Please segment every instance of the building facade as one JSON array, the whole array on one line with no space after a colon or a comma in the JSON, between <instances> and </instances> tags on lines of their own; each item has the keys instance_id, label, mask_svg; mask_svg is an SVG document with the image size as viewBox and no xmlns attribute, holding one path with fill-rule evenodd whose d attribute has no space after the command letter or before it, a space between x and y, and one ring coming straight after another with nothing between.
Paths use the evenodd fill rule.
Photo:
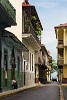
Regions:
<instances>
[{"instance_id":1,"label":"building facade","mask_svg":"<svg viewBox=\"0 0 67 100\"><path fill-rule=\"evenodd\" d=\"M38 76L38 60L37 62L37 66L36 63L36 57L38 56L38 52L41 48L41 42L39 37L41 36L38 37L38 34L42 35L40 33L42 29L42 28L37 12L35 6L28 3L30 2L26 1L22 3L22 19L23 21L22 25L23 23L23 28L22 32L23 32L22 36L22 40L26 47L27 47L29 51L26 55L26 53L23 53L23 56L26 61L27 64L23 73L24 73L24 85L34 85L36 81L36 79ZM38 30L36 29L39 28Z\"/></svg>"},{"instance_id":2,"label":"building facade","mask_svg":"<svg viewBox=\"0 0 67 100\"><path fill-rule=\"evenodd\" d=\"M0 11L1 9L0 14L1 14L0 21L0 91L1 91L12 89L11 84L13 83L11 82L13 78L16 78L17 82L19 87L23 85L22 82L22 51L26 51L28 50L16 36L12 33L6 30L6 27L10 27L14 25L16 25L16 11L12 5L9 1L10 0L3 1L5 0L1 0L0 3Z\"/></svg>"},{"instance_id":3,"label":"building facade","mask_svg":"<svg viewBox=\"0 0 67 100\"><path fill-rule=\"evenodd\" d=\"M0 34L1 32L0 37L0 91L2 91L2 79L1 74L2 76L2 70L1 70L3 66L2 65L2 43L3 45L2 38L2 30L6 28L7 27L11 27L12 25L16 25L16 12L14 8L8 0L6 0L4 3L4 0L0 0L0 16L1 14L0 21ZM6 52L8 51L3 51Z\"/></svg>"},{"instance_id":4,"label":"building facade","mask_svg":"<svg viewBox=\"0 0 67 100\"><path fill-rule=\"evenodd\" d=\"M50 82L51 78L51 66L49 62L50 61L48 52L45 46L46 45L41 44L42 57L42 62L43 60L42 65L42 72L40 73L44 74L40 77L42 77L42 81L44 81L42 83Z\"/></svg>"},{"instance_id":5,"label":"building facade","mask_svg":"<svg viewBox=\"0 0 67 100\"><path fill-rule=\"evenodd\" d=\"M55 27L55 30L57 42L57 62L59 70L58 77L60 82L67 83L67 23L63 24L59 24L61 25Z\"/></svg>"},{"instance_id":6,"label":"building facade","mask_svg":"<svg viewBox=\"0 0 67 100\"><path fill-rule=\"evenodd\" d=\"M50 67L48 63L48 53L44 45L41 45L41 32L43 29L37 13L36 9L34 5L29 4L28 0L17 1L11 0L5 0L7 1L1 0L0 3L1 12L0 10L1 15L0 20L0 47L1 45L0 52L0 90L8 90L12 88L11 86L11 82L13 78L16 78L17 82L19 87L27 85L27 86L32 85L36 84L34 83L40 83L38 82L45 83L46 81L50 81ZM14 8L15 6L15 10Z\"/></svg>"},{"instance_id":7,"label":"building facade","mask_svg":"<svg viewBox=\"0 0 67 100\"><path fill-rule=\"evenodd\" d=\"M25 46L19 41L21 40L17 40L19 39L13 34L8 31L4 30L2 30L1 32L0 30L1 36L1 50L2 54L1 57L1 85L3 92L5 90L12 89L12 80L15 78L19 87L23 86L22 79L22 51L25 50L23 51L27 50Z\"/></svg>"}]
</instances>

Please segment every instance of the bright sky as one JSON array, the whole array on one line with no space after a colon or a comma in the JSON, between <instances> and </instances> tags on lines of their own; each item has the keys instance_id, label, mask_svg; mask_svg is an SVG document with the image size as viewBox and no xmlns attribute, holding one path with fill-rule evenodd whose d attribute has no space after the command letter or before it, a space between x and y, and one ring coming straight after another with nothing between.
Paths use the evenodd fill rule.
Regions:
<instances>
[{"instance_id":1,"label":"bright sky","mask_svg":"<svg viewBox=\"0 0 67 100\"><path fill-rule=\"evenodd\" d=\"M57 51L56 48L57 44L56 37L54 29L54 27L60 24L66 23L67 21L67 0L28 0L29 2L30 3L34 5L35 5L36 9L40 19L41 23L43 27L42 42L46 46L47 50L50 50L51 54L51 55L55 61L57 56L56 51Z\"/></svg>"}]
</instances>

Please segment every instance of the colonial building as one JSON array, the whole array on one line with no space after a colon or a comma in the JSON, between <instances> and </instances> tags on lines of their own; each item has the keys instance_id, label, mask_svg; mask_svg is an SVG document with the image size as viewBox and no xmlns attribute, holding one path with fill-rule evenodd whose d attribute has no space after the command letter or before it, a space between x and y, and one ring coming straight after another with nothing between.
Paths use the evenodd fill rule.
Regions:
<instances>
[{"instance_id":1,"label":"colonial building","mask_svg":"<svg viewBox=\"0 0 67 100\"><path fill-rule=\"evenodd\" d=\"M6 0L5 3L6 3L5 7L8 8L8 6L11 6L11 10L9 7L9 9L5 15L6 16L2 15L1 21L3 18L3 23L1 23L2 27L0 28L5 28L7 29L0 32L3 33L4 31L4 36L2 40L3 44L5 43L5 45L2 45L2 51L6 52L6 54L7 56L2 55L2 56L5 60L7 58L9 62L6 61L7 64L6 65L8 64L8 70L9 71L5 70L5 75L7 79L9 81L3 81L3 83L4 83L2 87L4 87L4 84L7 84L5 88L3 89L6 89L8 85L8 89L11 85L11 81L10 80L15 76L18 82L19 86L26 85L33 85L37 82L42 81L40 82L44 83L48 80L50 80L50 73L49 75L50 68L48 62L48 54L46 49L41 47L43 47L43 45L41 45L41 32L43 29L37 13L36 9L34 5L29 4L28 0L19 0L21 1L15 0L17 1L11 0ZM4 0L1 0L3 4L4 7ZM6 46L6 51L4 51L4 49ZM13 66L12 64L14 63L14 67L11 66ZM22 52L24 51L29 51L27 52ZM5 18L7 19L5 21L4 17ZM12 26L12 25L16 25L17 26ZM9 29L8 26L11 26ZM14 5L15 9L13 7ZM5 24L5 25L3 24L4 22ZM14 61L11 60L14 59ZM3 76L1 77L5 76L2 74ZM9 11L9 16L8 14ZM8 30L10 31L5 31ZM4 62L3 60L2 63ZM10 76L9 74L10 71ZM15 10L16 8L16 12ZM17 21L17 25L16 23ZM8 44L7 42L8 40ZM2 72L3 74L3 71Z\"/></svg>"},{"instance_id":2,"label":"colonial building","mask_svg":"<svg viewBox=\"0 0 67 100\"><path fill-rule=\"evenodd\" d=\"M47 58L48 59L47 66L47 82L50 82L51 80L51 76L52 64L52 56L50 56L49 52Z\"/></svg>"},{"instance_id":3,"label":"colonial building","mask_svg":"<svg viewBox=\"0 0 67 100\"><path fill-rule=\"evenodd\" d=\"M16 12L12 5L10 4L10 2L7 0L4 2L4 0L0 0L0 15L2 16L0 17L0 31L3 30L4 28L6 28L6 27L10 27L11 25L16 25ZM2 66L2 40L1 37L3 36L0 34L0 90L2 90L2 78L1 75L2 75L2 72L1 72L2 71L1 69L3 66ZM6 52L5 50L4 52ZM0 33L2 33L0 32Z\"/></svg>"},{"instance_id":4,"label":"colonial building","mask_svg":"<svg viewBox=\"0 0 67 100\"><path fill-rule=\"evenodd\" d=\"M41 48L42 56L42 65L40 67L40 71L39 69L41 80L42 83L50 82L51 78L51 66L49 62L51 60L49 59L50 57L46 48L45 45L41 44Z\"/></svg>"},{"instance_id":5,"label":"colonial building","mask_svg":"<svg viewBox=\"0 0 67 100\"><path fill-rule=\"evenodd\" d=\"M1 86L3 90L11 89L12 87L11 88L12 84L11 86L12 82L12 79L15 78L16 78L18 86L21 87L19 86L23 86L22 79L23 79L22 74L22 51L27 51L26 47L24 46L16 36L8 31L4 30L1 30L0 32L1 36L0 34L1 38L1 53L2 51L1 60Z\"/></svg>"},{"instance_id":6,"label":"colonial building","mask_svg":"<svg viewBox=\"0 0 67 100\"><path fill-rule=\"evenodd\" d=\"M22 40L24 44L25 44L29 51L28 53L23 53L23 56L25 60L24 65L27 65L25 66L24 67L24 85L34 85L36 81L36 78L39 77L38 74L38 64L41 63L37 61L39 60L35 58L38 56L38 52L40 51L41 47L41 42L40 38L41 34L41 30L43 29L37 13L35 6L28 3L30 2L26 1L22 3L22 18L23 22L22 25L23 23L23 28L22 32L23 32L22 36Z\"/></svg>"},{"instance_id":7,"label":"colonial building","mask_svg":"<svg viewBox=\"0 0 67 100\"><path fill-rule=\"evenodd\" d=\"M55 30L57 42L57 62L59 70L58 76L59 75L58 77L60 82L62 82L67 83L67 23L63 24L59 24L61 25L55 27Z\"/></svg>"},{"instance_id":8,"label":"colonial building","mask_svg":"<svg viewBox=\"0 0 67 100\"><path fill-rule=\"evenodd\" d=\"M11 86L12 82L11 82L13 78L16 78L17 82L18 82L19 86L22 86L22 52L23 50L26 51L28 50L20 41L15 35L10 32L5 30L6 27L11 27L12 25L16 25L16 11L9 1L7 0L6 1L2 0L0 2L0 16L1 14L0 21L0 91L5 90L11 89ZM20 83L21 81L21 85Z\"/></svg>"},{"instance_id":9,"label":"colonial building","mask_svg":"<svg viewBox=\"0 0 67 100\"><path fill-rule=\"evenodd\" d=\"M45 45L41 44L41 46L40 53L41 53L39 57L40 60L41 58L41 64L39 66L39 81L42 83L46 83L47 79L47 63L46 65L47 59L47 54L48 56L47 51L47 49L46 51ZM39 62L40 62L40 61L39 60Z\"/></svg>"}]
</instances>

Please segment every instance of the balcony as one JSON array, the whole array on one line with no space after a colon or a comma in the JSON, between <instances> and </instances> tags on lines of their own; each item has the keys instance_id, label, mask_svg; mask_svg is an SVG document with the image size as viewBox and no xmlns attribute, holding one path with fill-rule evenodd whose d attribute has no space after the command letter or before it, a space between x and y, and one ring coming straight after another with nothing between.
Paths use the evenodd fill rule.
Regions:
<instances>
[{"instance_id":1,"label":"balcony","mask_svg":"<svg viewBox=\"0 0 67 100\"><path fill-rule=\"evenodd\" d=\"M64 42L63 44L63 40L58 40L58 43L57 48L63 48Z\"/></svg>"},{"instance_id":2,"label":"balcony","mask_svg":"<svg viewBox=\"0 0 67 100\"><path fill-rule=\"evenodd\" d=\"M0 0L0 28L2 26L3 27L7 27L12 25L16 25L16 11L9 1L7 0Z\"/></svg>"},{"instance_id":3,"label":"balcony","mask_svg":"<svg viewBox=\"0 0 67 100\"><path fill-rule=\"evenodd\" d=\"M58 65L59 66L64 64L64 60L59 60L57 61Z\"/></svg>"},{"instance_id":4,"label":"balcony","mask_svg":"<svg viewBox=\"0 0 67 100\"><path fill-rule=\"evenodd\" d=\"M43 30L40 20L35 7L36 6L32 5L25 1L25 2L22 3L23 15L23 33L22 37L24 41L26 41L34 50L38 50L42 47L41 46L40 36L38 36L39 34L38 33L42 32L39 30L37 30L38 28L42 30ZM32 24L36 24L35 26L34 28L34 25ZM40 27L35 27L37 26L38 26ZM36 30L34 29L37 28ZM33 21L34 20L36 21ZM33 23L33 22L34 22L35 23Z\"/></svg>"},{"instance_id":5,"label":"balcony","mask_svg":"<svg viewBox=\"0 0 67 100\"><path fill-rule=\"evenodd\" d=\"M27 41L28 44L30 44L30 47L31 45L34 50L37 50L41 48L41 42L38 36L36 35L33 27L31 23L27 30L24 30L23 35L22 33L22 38L26 41Z\"/></svg>"},{"instance_id":6,"label":"balcony","mask_svg":"<svg viewBox=\"0 0 67 100\"><path fill-rule=\"evenodd\" d=\"M64 65L64 58L62 57L60 58L58 58L57 62L58 66Z\"/></svg>"}]
</instances>

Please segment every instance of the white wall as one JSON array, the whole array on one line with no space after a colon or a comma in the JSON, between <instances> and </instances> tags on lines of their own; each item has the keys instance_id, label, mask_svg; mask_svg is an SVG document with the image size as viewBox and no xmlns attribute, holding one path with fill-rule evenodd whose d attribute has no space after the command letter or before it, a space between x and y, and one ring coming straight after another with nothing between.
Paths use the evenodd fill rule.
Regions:
<instances>
[{"instance_id":1,"label":"white wall","mask_svg":"<svg viewBox=\"0 0 67 100\"><path fill-rule=\"evenodd\" d=\"M10 2L16 10L16 21L17 25L16 26L12 26L9 28L5 28L17 36L20 41L22 41L22 4L24 0L9 0Z\"/></svg>"}]
</instances>

